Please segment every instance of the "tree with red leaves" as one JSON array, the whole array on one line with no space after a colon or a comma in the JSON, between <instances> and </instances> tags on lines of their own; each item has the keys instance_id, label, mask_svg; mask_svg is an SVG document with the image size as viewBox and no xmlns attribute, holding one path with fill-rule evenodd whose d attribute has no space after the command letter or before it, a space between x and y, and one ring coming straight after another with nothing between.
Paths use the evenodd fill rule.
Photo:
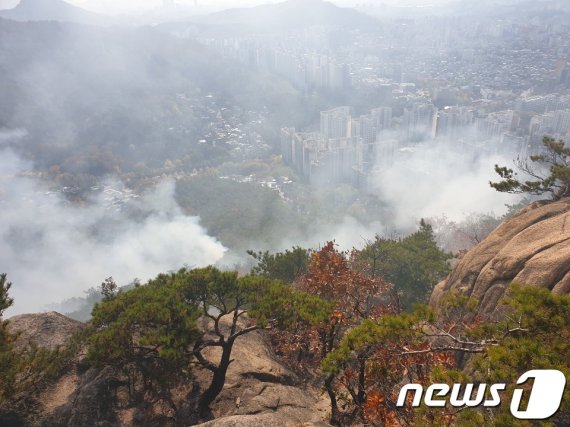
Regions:
<instances>
[{"instance_id":1,"label":"tree with red leaves","mask_svg":"<svg viewBox=\"0 0 570 427\"><path fill-rule=\"evenodd\" d=\"M318 370L322 360L337 347L341 339L347 330L360 324L363 320L377 318L386 313L393 312L392 286L379 276L372 277L354 268L353 253L340 251L336 248L334 241L329 241L320 250L312 252L307 271L297 282L297 286L303 291L328 301L333 307L331 314L327 320L313 327L274 335L274 339L281 354L287 356L292 363L314 373ZM331 405L331 422L338 425L344 415L339 407L339 400L344 398L338 395L337 376L328 372L324 378L324 387L330 399ZM363 363L356 367L356 378L355 387L351 388L352 398L361 404L365 403L365 367Z\"/></svg>"}]
</instances>

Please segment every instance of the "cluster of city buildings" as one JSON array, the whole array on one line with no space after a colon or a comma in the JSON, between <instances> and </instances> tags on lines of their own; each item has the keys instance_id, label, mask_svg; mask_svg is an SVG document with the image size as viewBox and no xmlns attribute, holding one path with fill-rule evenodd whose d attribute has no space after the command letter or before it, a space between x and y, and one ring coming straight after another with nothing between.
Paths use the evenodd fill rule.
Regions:
<instances>
[{"instance_id":1,"label":"cluster of city buildings","mask_svg":"<svg viewBox=\"0 0 570 427\"><path fill-rule=\"evenodd\" d=\"M282 128L281 133L281 149L284 162L292 167L302 176L313 184L328 185L334 185L345 182L360 187L366 186L366 176L374 165L377 158L388 159L393 157L398 144L398 140L381 138L382 132L391 128L392 118L392 109L388 107L383 107L372 110L369 114L354 117L351 107L344 106L320 113L320 132L298 132L293 128Z\"/></svg>"},{"instance_id":2,"label":"cluster of city buildings","mask_svg":"<svg viewBox=\"0 0 570 427\"><path fill-rule=\"evenodd\" d=\"M547 136L570 141L570 98L556 95L520 97L512 109L485 113L485 109L463 106L453 106L439 109L429 101L415 102L403 109L403 114L395 116L392 107L382 107L371 110L368 114L357 116L348 105L320 112L320 130L316 132L299 132L293 128L282 128L281 133L281 150L284 162L294 168L297 173L313 184L335 185L341 183L349 183L361 189L367 189L370 172L375 168L392 165L398 152L421 143L453 149L465 156L476 156L480 154L503 154L514 158L520 156L524 157L541 152L543 136Z\"/></svg>"},{"instance_id":3,"label":"cluster of city buildings","mask_svg":"<svg viewBox=\"0 0 570 427\"><path fill-rule=\"evenodd\" d=\"M244 109L234 105L227 105L222 103L211 94L200 95L199 102L195 102L190 96L178 93L177 97L181 105L185 106L199 121L200 127L197 140L189 137L195 133L185 129L170 128L174 132L179 132L190 142L209 146L214 150L226 149L234 161L265 157L272 150L260 133L266 119L263 113Z\"/></svg>"},{"instance_id":4,"label":"cluster of city buildings","mask_svg":"<svg viewBox=\"0 0 570 427\"><path fill-rule=\"evenodd\" d=\"M317 50L307 50L306 46L301 47L279 43L268 43L264 40L253 37L243 37L239 38L217 39L202 39L203 43L215 48L226 57L235 59L247 65L266 69L285 78L299 89L306 92L316 90L322 90L331 92L347 90L351 87L352 83L349 66L335 57Z\"/></svg>"},{"instance_id":5,"label":"cluster of city buildings","mask_svg":"<svg viewBox=\"0 0 570 427\"><path fill-rule=\"evenodd\" d=\"M570 29L565 3L552 1L517 9L506 5L492 9L471 5L469 10L458 9L449 14L439 15L411 14L395 17L379 16L378 27L354 29L321 26L216 37L199 40L216 48L224 56L236 59L248 66L265 69L284 78L306 93L322 95L332 105L354 105L321 112L319 129L307 132L285 127L281 132L281 150L284 161L309 182L330 184L349 183L365 189L371 169L393 164L399 153L410 151L418 143L454 149L462 155L501 154L514 158L535 154L541 150L544 135L570 141ZM537 13L548 7L551 13ZM368 110L377 105L384 107Z\"/></svg>"}]
</instances>

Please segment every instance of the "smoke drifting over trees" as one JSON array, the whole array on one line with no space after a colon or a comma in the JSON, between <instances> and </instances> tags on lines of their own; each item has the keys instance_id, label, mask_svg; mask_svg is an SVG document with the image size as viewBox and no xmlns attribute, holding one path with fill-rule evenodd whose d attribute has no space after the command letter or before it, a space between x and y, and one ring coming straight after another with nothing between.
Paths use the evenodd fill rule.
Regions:
<instances>
[{"instance_id":1,"label":"smoke drifting over trees","mask_svg":"<svg viewBox=\"0 0 570 427\"><path fill-rule=\"evenodd\" d=\"M459 221L471 212L503 214L506 209L505 204L512 203L516 199L495 192L489 188L488 180L494 177L493 164L513 163L508 157L497 155L482 155L477 157L461 153L453 143L437 144L431 140L422 145L406 148L398 152L393 164L380 167L375 169L373 185L374 191L394 209L394 225L398 228L408 229L419 218L437 217L444 214L450 219Z\"/></svg>"},{"instance_id":2,"label":"smoke drifting over trees","mask_svg":"<svg viewBox=\"0 0 570 427\"><path fill-rule=\"evenodd\" d=\"M449 406L414 408L410 399L396 406L397 391L406 383L510 384L505 395L532 385L514 385L524 369L556 368L568 375L569 299L570 279L570 229L566 226L570 205L570 1L561 0L0 0L0 425L196 425L218 417L221 425L514 425L507 408L454 408L459 384L453 386ZM550 419L553 425L570 425L570 389L559 417ZM328 410L323 407L323 390L331 400ZM547 194L556 201L534 199Z\"/></svg>"},{"instance_id":3,"label":"smoke drifting over trees","mask_svg":"<svg viewBox=\"0 0 570 427\"><path fill-rule=\"evenodd\" d=\"M506 204L516 203L516 197L497 193L487 185L494 177L493 164L510 166L517 155L532 154L538 132L562 132L570 104L568 63L559 61L557 46L567 33L561 2L550 2L561 14L540 15L545 24L531 33L519 25L535 15L535 5L513 12L512 1L503 1L491 12L474 8L475 18L466 18L456 7L442 8L407 8L389 1L386 9L364 4L354 10L340 8L357 2L294 1L233 10L169 22L167 14L155 13L152 26L137 26L138 21L102 26L67 22L62 18L47 22L40 16L20 16L15 22L7 11L0 20L0 116L2 232L0 265L14 281L17 311L33 310L46 303L77 295L112 275L120 285L186 264L199 266L221 260L225 266L247 261L246 250L281 250L297 245L315 248L332 238L343 248L360 247L377 235L402 237L416 230L421 218L444 218L457 224L477 214L502 214ZM349 139L365 139L381 153L362 170L369 184L361 186L349 179L331 186L313 185L281 157L281 128L292 128L309 135L319 128L320 112L347 105L352 111ZM382 129L369 127L373 110L382 110ZM181 2L167 2L165 8L187 13ZM37 2L26 0L18 13L26 15ZM38 296L25 307L23 292ZM354 165L342 165L347 176L355 171ZM479 241L485 233L476 232L470 244ZM391 18L398 13L415 24ZM446 232L443 219L436 231ZM416 17L433 12L429 20Z\"/></svg>"},{"instance_id":4,"label":"smoke drifting over trees","mask_svg":"<svg viewBox=\"0 0 570 427\"><path fill-rule=\"evenodd\" d=\"M221 243L209 236L201 226L198 217L184 216L174 200L174 184L167 181L140 198L126 201L119 210L101 193L83 206L71 205L61 193L51 192L34 179L15 175L30 170L30 166L10 150L0 150L0 268L9 274L14 284L12 294L16 302L11 314L44 309L48 304L81 294L90 287L96 286L106 277L112 275L120 285L126 285L136 278L147 280L161 272L176 269L183 265L204 266L217 262L223 256L225 249ZM118 182L109 182L107 188L121 188Z\"/></svg>"}]
</instances>

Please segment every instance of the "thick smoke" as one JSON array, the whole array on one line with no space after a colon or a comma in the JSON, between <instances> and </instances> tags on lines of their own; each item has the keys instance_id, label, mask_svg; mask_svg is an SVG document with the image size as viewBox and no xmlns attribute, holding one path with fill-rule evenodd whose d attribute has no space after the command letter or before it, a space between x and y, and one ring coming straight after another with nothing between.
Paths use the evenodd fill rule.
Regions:
<instances>
[{"instance_id":1,"label":"thick smoke","mask_svg":"<svg viewBox=\"0 0 570 427\"><path fill-rule=\"evenodd\" d=\"M302 235L298 233L282 241L270 250L272 252L288 249L294 246L299 246L307 248L318 248L328 241L333 240L340 250L349 250L353 248L361 248L369 241L374 239L375 235L382 235L387 234L388 228L378 221L366 224L349 215L345 215L339 222L320 222L315 218L314 226L308 234ZM254 243L251 247L258 247Z\"/></svg>"},{"instance_id":2,"label":"thick smoke","mask_svg":"<svg viewBox=\"0 0 570 427\"><path fill-rule=\"evenodd\" d=\"M495 181L499 178L494 171L495 164L512 166L515 155L501 155L481 152L471 153L452 143L446 143L430 141L419 145L400 149L390 164L383 164L381 159L374 171L372 183L373 191L393 208L395 214L391 221L397 229L409 229L422 218L429 218L444 215L451 220L460 221L472 213L487 213L502 214L506 209L505 205L516 203L519 198L512 195L497 192L489 186L489 181Z\"/></svg>"},{"instance_id":3,"label":"thick smoke","mask_svg":"<svg viewBox=\"0 0 570 427\"><path fill-rule=\"evenodd\" d=\"M507 205L515 205L522 197L498 192L489 186L489 181L496 181L500 179L493 169L495 164L513 167L514 151L509 154L493 154L481 149L473 149L449 142L431 141L400 148L391 158L379 157L370 177L369 191L383 201L386 210L376 212L376 220L365 222L347 214L336 222L320 220L317 214L313 221L313 227L306 233L290 232L289 237L268 249L273 252L296 246L317 248L327 241L333 239L340 249L362 248L377 235L388 237L404 236L417 230L421 219L427 219L431 223L445 219L446 224L461 224L465 221L475 221L480 217L489 216L497 219L507 211ZM452 230L445 230L443 225L435 229L440 241ZM250 242L250 248L267 248L261 242ZM450 245L442 245L446 250Z\"/></svg>"},{"instance_id":4,"label":"thick smoke","mask_svg":"<svg viewBox=\"0 0 570 427\"><path fill-rule=\"evenodd\" d=\"M49 304L74 296L81 296L85 290L102 282L106 277L113 276L119 285L125 285L137 278L144 281L160 273L184 266L202 266L214 263L223 257L225 248L201 227L198 218L185 216L174 201L174 183L168 182L162 183L150 194L118 204L109 200L109 194L102 193L86 206L78 207L67 202L62 194L47 191L33 178L18 176L31 168L11 151L6 148L0 152L0 272L6 272L13 283L11 294L15 299L15 305L8 314L36 311L43 309Z\"/></svg>"},{"instance_id":5,"label":"thick smoke","mask_svg":"<svg viewBox=\"0 0 570 427\"><path fill-rule=\"evenodd\" d=\"M27 135L27 131L23 129L10 129L0 128L0 147L7 145L12 141L16 141L26 136Z\"/></svg>"},{"instance_id":6,"label":"thick smoke","mask_svg":"<svg viewBox=\"0 0 570 427\"><path fill-rule=\"evenodd\" d=\"M377 234L384 236L405 235L416 230L421 219L445 218L449 221L461 222L479 215L490 215L496 218L506 212L508 205L516 204L522 197L498 192L490 187L489 181L496 181L500 179L493 169L495 164L512 166L517 153L503 154L493 154L480 149L472 150L465 146L442 141L428 141L423 143L399 149L391 159L379 158L371 176L370 191L378 196L388 207L387 212L379 213L378 221L366 225L347 215L341 223L316 226L312 237L305 240L309 246L334 238L341 248L361 247Z\"/></svg>"}]
</instances>

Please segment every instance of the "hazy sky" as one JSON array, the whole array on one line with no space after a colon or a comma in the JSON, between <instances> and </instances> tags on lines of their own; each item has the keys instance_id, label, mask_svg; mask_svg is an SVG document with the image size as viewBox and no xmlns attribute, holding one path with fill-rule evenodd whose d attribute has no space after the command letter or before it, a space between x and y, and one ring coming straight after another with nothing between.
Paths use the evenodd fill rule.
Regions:
<instances>
[{"instance_id":1,"label":"hazy sky","mask_svg":"<svg viewBox=\"0 0 570 427\"><path fill-rule=\"evenodd\" d=\"M163 4L171 3L190 6L197 6L203 10L211 10L250 6L269 3L276 3L282 0L65 0L68 2L82 7L89 10L101 13L113 14L122 13L143 12L157 7ZM440 4L448 2L450 0L330 0L334 3L344 6L369 5L377 4L398 5L415 5ZM0 9L4 9L14 7L20 0L0 0Z\"/></svg>"}]
</instances>

